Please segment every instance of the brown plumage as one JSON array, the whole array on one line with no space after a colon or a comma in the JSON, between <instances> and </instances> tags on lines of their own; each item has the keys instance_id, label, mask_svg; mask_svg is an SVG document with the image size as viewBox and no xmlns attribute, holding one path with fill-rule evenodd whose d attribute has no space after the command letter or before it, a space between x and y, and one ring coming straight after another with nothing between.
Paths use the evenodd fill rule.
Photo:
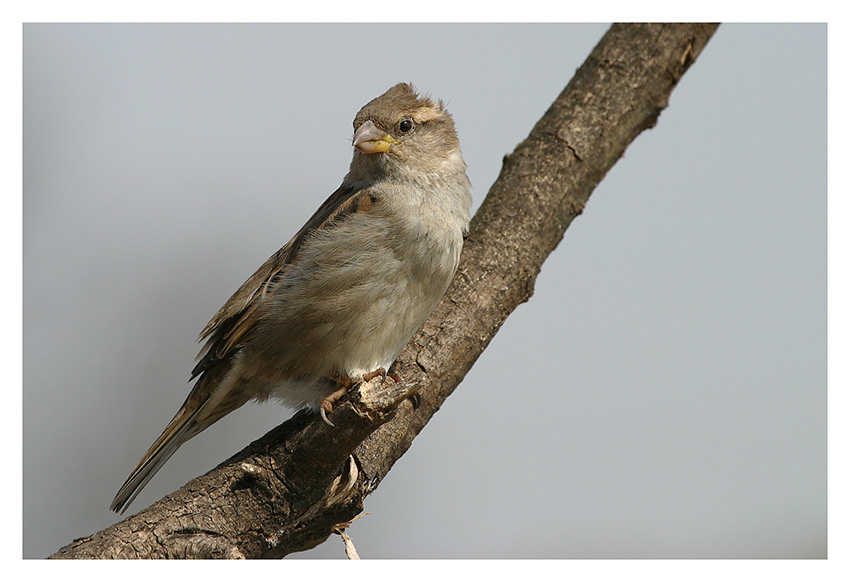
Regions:
<instances>
[{"instance_id":1,"label":"brown plumage","mask_svg":"<svg viewBox=\"0 0 850 582\"><path fill-rule=\"evenodd\" d=\"M262 265L221 308L202 331L199 339L205 343L191 377L198 379L183 405L125 482L110 507L122 513L148 481L180 445L250 399L264 400L273 395L289 406L328 410L333 396L366 377L386 371L444 293L456 269L470 212L469 184L453 122L442 103L418 95L410 84L398 84L364 106L354 119L354 158L342 183L289 242Z\"/></svg>"}]
</instances>

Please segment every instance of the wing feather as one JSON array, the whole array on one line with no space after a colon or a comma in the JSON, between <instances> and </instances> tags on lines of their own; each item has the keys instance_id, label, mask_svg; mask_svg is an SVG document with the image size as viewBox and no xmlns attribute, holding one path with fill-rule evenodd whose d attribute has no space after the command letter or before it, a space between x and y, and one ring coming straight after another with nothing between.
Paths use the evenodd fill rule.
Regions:
<instances>
[{"instance_id":1,"label":"wing feather","mask_svg":"<svg viewBox=\"0 0 850 582\"><path fill-rule=\"evenodd\" d=\"M230 298L202 330L197 341L206 341L198 356L198 362L192 371L192 378L201 374L216 362L229 358L239 346L249 339L257 321L259 307L281 273L285 271L286 267L297 263L299 251L305 239L312 233L339 221L352 214L370 210L374 202L373 194L368 190L344 184L328 198L288 243L268 259Z\"/></svg>"}]
</instances>

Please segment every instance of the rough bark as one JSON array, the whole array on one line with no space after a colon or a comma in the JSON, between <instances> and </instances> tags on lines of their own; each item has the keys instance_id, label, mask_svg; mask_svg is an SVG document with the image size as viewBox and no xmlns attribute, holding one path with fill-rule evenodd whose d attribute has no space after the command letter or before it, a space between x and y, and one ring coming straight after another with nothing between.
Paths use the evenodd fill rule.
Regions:
<instances>
[{"instance_id":1,"label":"rough bark","mask_svg":"<svg viewBox=\"0 0 850 582\"><path fill-rule=\"evenodd\" d=\"M442 302L403 352L394 369L405 379L399 384L376 380L349 393L330 417L337 427L330 427L314 416L301 412L219 466L137 514L99 532L63 547L51 558L275 558L318 545L362 511L364 497L373 492L398 458L457 386L511 312L532 295L534 283L544 261L561 240L570 222L583 211L592 191L639 133L654 126L678 80L694 61L718 26L713 24L664 24L656 25L613 25L527 138L504 158L502 171L473 220L457 275Z\"/></svg>"}]
</instances>

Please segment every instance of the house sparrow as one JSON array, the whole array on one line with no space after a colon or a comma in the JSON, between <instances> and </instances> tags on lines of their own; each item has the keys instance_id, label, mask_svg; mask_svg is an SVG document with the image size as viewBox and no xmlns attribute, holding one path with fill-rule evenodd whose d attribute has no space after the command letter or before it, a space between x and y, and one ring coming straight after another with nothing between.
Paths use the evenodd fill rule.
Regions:
<instances>
[{"instance_id":1,"label":"house sparrow","mask_svg":"<svg viewBox=\"0 0 850 582\"><path fill-rule=\"evenodd\" d=\"M264 263L223 306L201 332L199 341L207 339L191 375L198 380L172 421L140 461L112 501L111 510L122 512L179 446L249 400L276 397L289 407L318 409L325 419L335 400L355 384L387 373L392 363L444 294L455 272L470 219L470 185L454 124L443 103L418 95L410 84L400 83L365 105L354 118L353 159L341 185L287 244Z\"/></svg>"}]
</instances>

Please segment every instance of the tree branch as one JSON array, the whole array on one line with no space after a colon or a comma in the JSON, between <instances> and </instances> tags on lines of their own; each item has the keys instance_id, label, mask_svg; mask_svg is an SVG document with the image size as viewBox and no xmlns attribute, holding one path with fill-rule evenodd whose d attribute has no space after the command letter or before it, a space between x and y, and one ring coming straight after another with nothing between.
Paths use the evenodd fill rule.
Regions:
<instances>
[{"instance_id":1,"label":"tree branch","mask_svg":"<svg viewBox=\"0 0 850 582\"><path fill-rule=\"evenodd\" d=\"M665 24L612 26L565 89L516 150L504 158L502 171L472 222L457 275L442 302L400 356L395 368L404 380L399 385L377 379L350 392L330 416L337 427L329 427L316 416L301 412L224 463L135 515L90 536L76 540L58 551L52 558L274 558L316 546L362 512L364 498L372 492L459 383L509 315L521 303L529 299L543 262L559 243L572 220L582 212L593 190L640 132L654 126L678 80L691 65L718 26L711 24Z\"/></svg>"}]
</instances>

